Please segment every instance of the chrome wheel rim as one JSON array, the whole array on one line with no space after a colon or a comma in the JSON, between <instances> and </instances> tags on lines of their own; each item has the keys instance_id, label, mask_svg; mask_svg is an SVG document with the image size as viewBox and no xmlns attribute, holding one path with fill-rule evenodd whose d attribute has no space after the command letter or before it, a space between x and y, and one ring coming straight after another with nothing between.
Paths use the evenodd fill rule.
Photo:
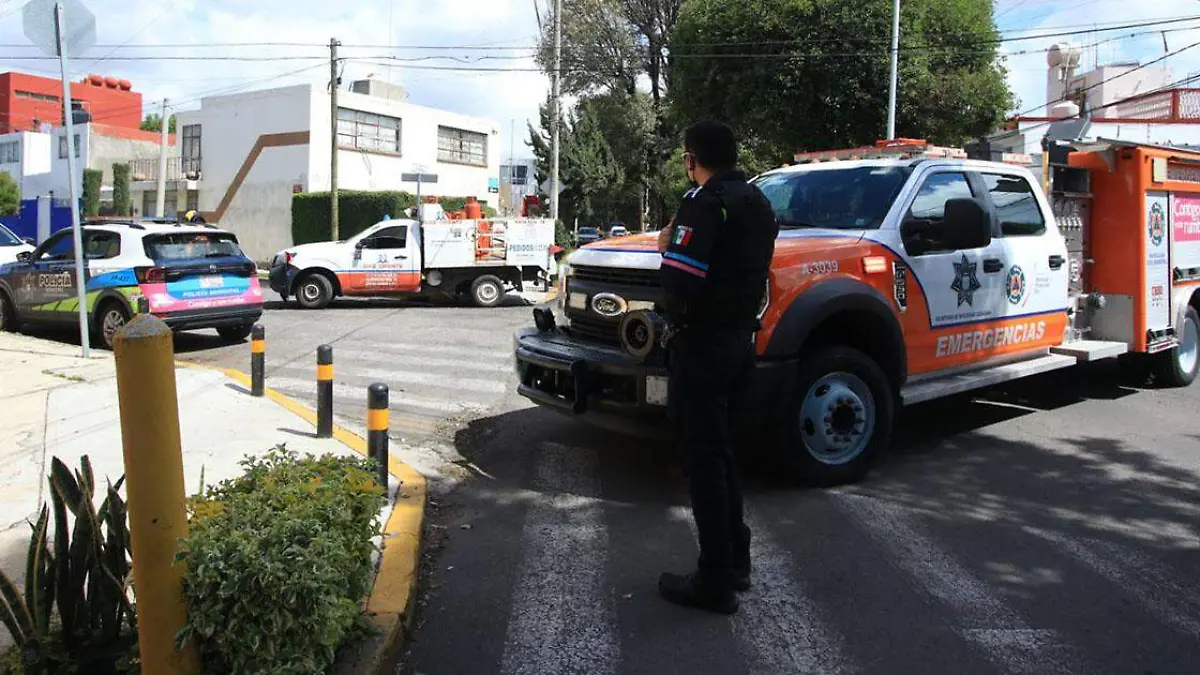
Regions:
<instances>
[{"instance_id":1,"label":"chrome wheel rim","mask_svg":"<svg viewBox=\"0 0 1200 675\"><path fill-rule=\"evenodd\" d=\"M487 283L480 285L477 289L477 293L480 300L485 303L489 303L495 301L499 296L499 290L494 283Z\"/></svg>"},{"instance_id":2,"label":"chrome wheel rim","mask_svg":"<svg viewBox=\"0 0 1200 675\"><path fill-rule=\"evenodd\" d=\"M126 324L126 320L124 316L119 310L114 309L106 312L102 324L102 328L103 334L107 343L111 344L120 328Z\"/></svg>"},{"instance_id":3,"label":"chrome wheel rim","mask_svg":"<svg viewBox=\"0 0 1200 675\"><path fill-rule=\"evenodd\" d=\"M872 436L876 420L876 408L871 390L862 379L850 373L834 372L826 375L813 384L806 393L800 412L800 434L806 450L813 458L825 464L840 465L852 461L864 451Z\"/></svg>"},{"instance_id":4,"label":"chrome wheel rim","mask_svg":"<svg viewBox=\"0 0 1200 675\"><path fill-rule=\"evenodd\" d=\"M304 284L301 290L304 298L310 302L316 302L321 296L321 290L319 286L316 282L309 282Z\"/></svg>"},{"instance_id":5,"label":"chrome wheel rim","mask_svg":"<svg viewBox=\"0 0 1200 675\"><path fill-rule=\"evenodd\" d=\"M1183 328L1180 338L1180 344L1178 350L1178 364L1182 373L1191 374L1197 367L1197 361L1200 356L1200 330L1195 322L1189 316L1184 322Z\"/></svg>"}]
</instances>

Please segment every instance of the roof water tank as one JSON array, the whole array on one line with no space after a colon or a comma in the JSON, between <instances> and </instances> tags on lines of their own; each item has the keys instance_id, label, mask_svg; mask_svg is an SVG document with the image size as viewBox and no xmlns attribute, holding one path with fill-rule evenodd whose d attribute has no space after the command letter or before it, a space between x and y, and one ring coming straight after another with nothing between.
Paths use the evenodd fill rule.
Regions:
<instances>
[{"instance_id":1,"label":"roof water tank","mask_svg":"<svg viewBox=\"0 0 1200 675\"><path fill-rule=\"evenodd\" d=\"M109 76L104 79L105 85L109 88L117 88L119 81L117 77Z\"/></svg>"},{"instance_id":2,"label":"roof water tank","mask_svg":"<svg viewBox=\"0 0 1200 675\"><path fill-rule=\"evenodd\" d=\"M118 82L118 88L124 91L130 91L132 87L131 81L126 79L120 79Z\"/></svg>"},{"instance_id":3,"label":"roof water tank","mask_svg":"<svg viewBox=\"0 0 1200 675\"><path fill-rule=\"evenodd\" d=\"M1050 67L1054 68L1061 67L1069 69L1073 69L1078 66L1080 57L1080 47L1065 42L1055 44L1051 46L1047 53L1047 62Z\"/></svg>"},{"instance_id":4,"label":"roof water tank","mask_svg":"<svg viewBox=\"0 0 1200 675\"><path fill-rule=\"evenodd\" d=\"M89 74L87 77L87 82L93 86L103 86L104 81L103 77L97 74Z\"/></svg>"},{"instance_id":5,"label":"roof water tank","mask_svg":"<svg viewBox=\"0 0 1200 675\"><path fill-rule=\"evenodd\" d=\"M1067 101L1062 101L1051 106L1049 116L1053 119L1062 119L1075 117L1079 115L1080 111L1079 105L1073 102Z\"/></svg>"}]
</instances>

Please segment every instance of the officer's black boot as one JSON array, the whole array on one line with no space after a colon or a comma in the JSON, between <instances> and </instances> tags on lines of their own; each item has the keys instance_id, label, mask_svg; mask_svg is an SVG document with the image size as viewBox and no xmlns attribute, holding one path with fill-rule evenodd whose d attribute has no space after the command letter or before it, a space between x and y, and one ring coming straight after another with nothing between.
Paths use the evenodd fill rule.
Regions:
<instances>
[{"instance_id":1,"label":"officer's black boot","mask_svg":"<svg viewBox=\"0 0 1200 675\"><path fill-rule=\"evenodd\" d=\"M727 582L723 584L710 582L700 571L685 575L665 573L659 579L659 591L663 598L674 604L725 614L735 614L738 608L738 600L731 585Z\"/></svg>"},{"instance_id":2,"label":"officer's black boot","mask_svg":"<svg viewBox=\"0 0 1200 675\"><path fill-rule=\"evenodd\" d=\"M735 590L740 592L748 590L751 586L751 578L752 568L750 554L750 543L751 531L746 525L741 526L742 533L734 545L732 583Z\"/></svg>"}]
</instances>

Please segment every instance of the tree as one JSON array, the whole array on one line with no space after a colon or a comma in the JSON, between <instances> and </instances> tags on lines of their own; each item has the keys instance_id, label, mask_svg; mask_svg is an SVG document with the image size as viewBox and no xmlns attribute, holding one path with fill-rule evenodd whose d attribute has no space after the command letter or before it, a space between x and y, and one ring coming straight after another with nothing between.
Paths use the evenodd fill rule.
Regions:
<instances>
[{"instance_id":1,"label":"tree","mask_svg":"<svg viewBox=\"0 0 1200 675\"><path fill-rule=\"evenodd\" d=\"M690 0L683 7L672 41L674 107L682 118L712 118L726 120L764 156L775 162L786 161L796 151L870 144L885 135L887 107L892 1L888 0L748 0L732 3L715 0ZM901 41L896 136L922 138L943 144L958 144L986 133L998 125L1012 100L996 50L998 34L991 16L991 0L905 0L901 16Z\"/></svg>"},{"instance_id":2,"label":"tree","mask_svg":"<svg viewBox=\"0 0 1200 675\"><path fill-rule=\"evenodd\" d=\"M9 173L0 170L0 216L14 215L19 213L20 207L21 195L20 188L16 182Z\"/></svg>"},{"instance_id":3,"label":"tree","mask_svg":"<svg viewBox=\"0 0 1200 675\"><path fill-rule=\"evenodd\" d=\"M145 117L140 126L142 130L154 132L161 132L162 119L160 114L156 113L151 113ZM168 119L168 133L176 133L176 115L171 115Z\"/></svg>"},{"instance_id":4,"label":"tree","mask_svg":"<svg viewBox=\"0 0 1200 675\"><path fill-rule=\"evenodd\" d=\"M114 163L112 168L113 178L113 204L116 215L123 216L128 216L132 214L132 203L130 186L130 165L126 163Z\"/></svg>"},{"instance_id":5,"label":"tree","mask_svg":"<svg viewBox=\"0 0 1200 675\"><path fill-rule=\"evenodd\" d=\"M83 185L82 196L84 215L89 216L95 216L99 214L101 201L101 191L103 174L101 170L95 169L83 169Z\"/></svg>"}]
</instances>

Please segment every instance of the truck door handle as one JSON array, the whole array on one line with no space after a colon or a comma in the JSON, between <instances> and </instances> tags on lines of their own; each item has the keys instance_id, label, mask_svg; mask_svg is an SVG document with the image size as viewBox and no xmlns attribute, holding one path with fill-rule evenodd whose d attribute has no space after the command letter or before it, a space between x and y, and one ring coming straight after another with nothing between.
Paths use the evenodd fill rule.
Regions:
<instances>
[{"instance_id":1,"label":"truck door handle","mask_svg":"<svg viewBox=\"0 0 1200 675\"><path fill-rule=\"evenodd\" d=\"M394 256L395 261L396 260L407 259L407 255L401 254L401 255Z\"/></svg>"},{"instance_id":2,"label":"truck door handle","mask_svg":"<svg viewBox=\"0 0 1200 675\"><path fill-rule=\"evenodd\" d=\"M983 268L985 273L994 273L1002 271L1004 266L1003 261L995 258L983 260Z\"/></svg>"},{"instance_id":3,"label":"truck door handle","mask_svg":"<svg viewBox=\"0 0 1200 675\"><path fill-rule=\"evenodd\" d=\"M1051 255L1048 260L1049 260L1049 265L1052 270L1057 270L1061 268L1065 262L1065 258L1060 255Z\"/></svg>"}]
</instances>

